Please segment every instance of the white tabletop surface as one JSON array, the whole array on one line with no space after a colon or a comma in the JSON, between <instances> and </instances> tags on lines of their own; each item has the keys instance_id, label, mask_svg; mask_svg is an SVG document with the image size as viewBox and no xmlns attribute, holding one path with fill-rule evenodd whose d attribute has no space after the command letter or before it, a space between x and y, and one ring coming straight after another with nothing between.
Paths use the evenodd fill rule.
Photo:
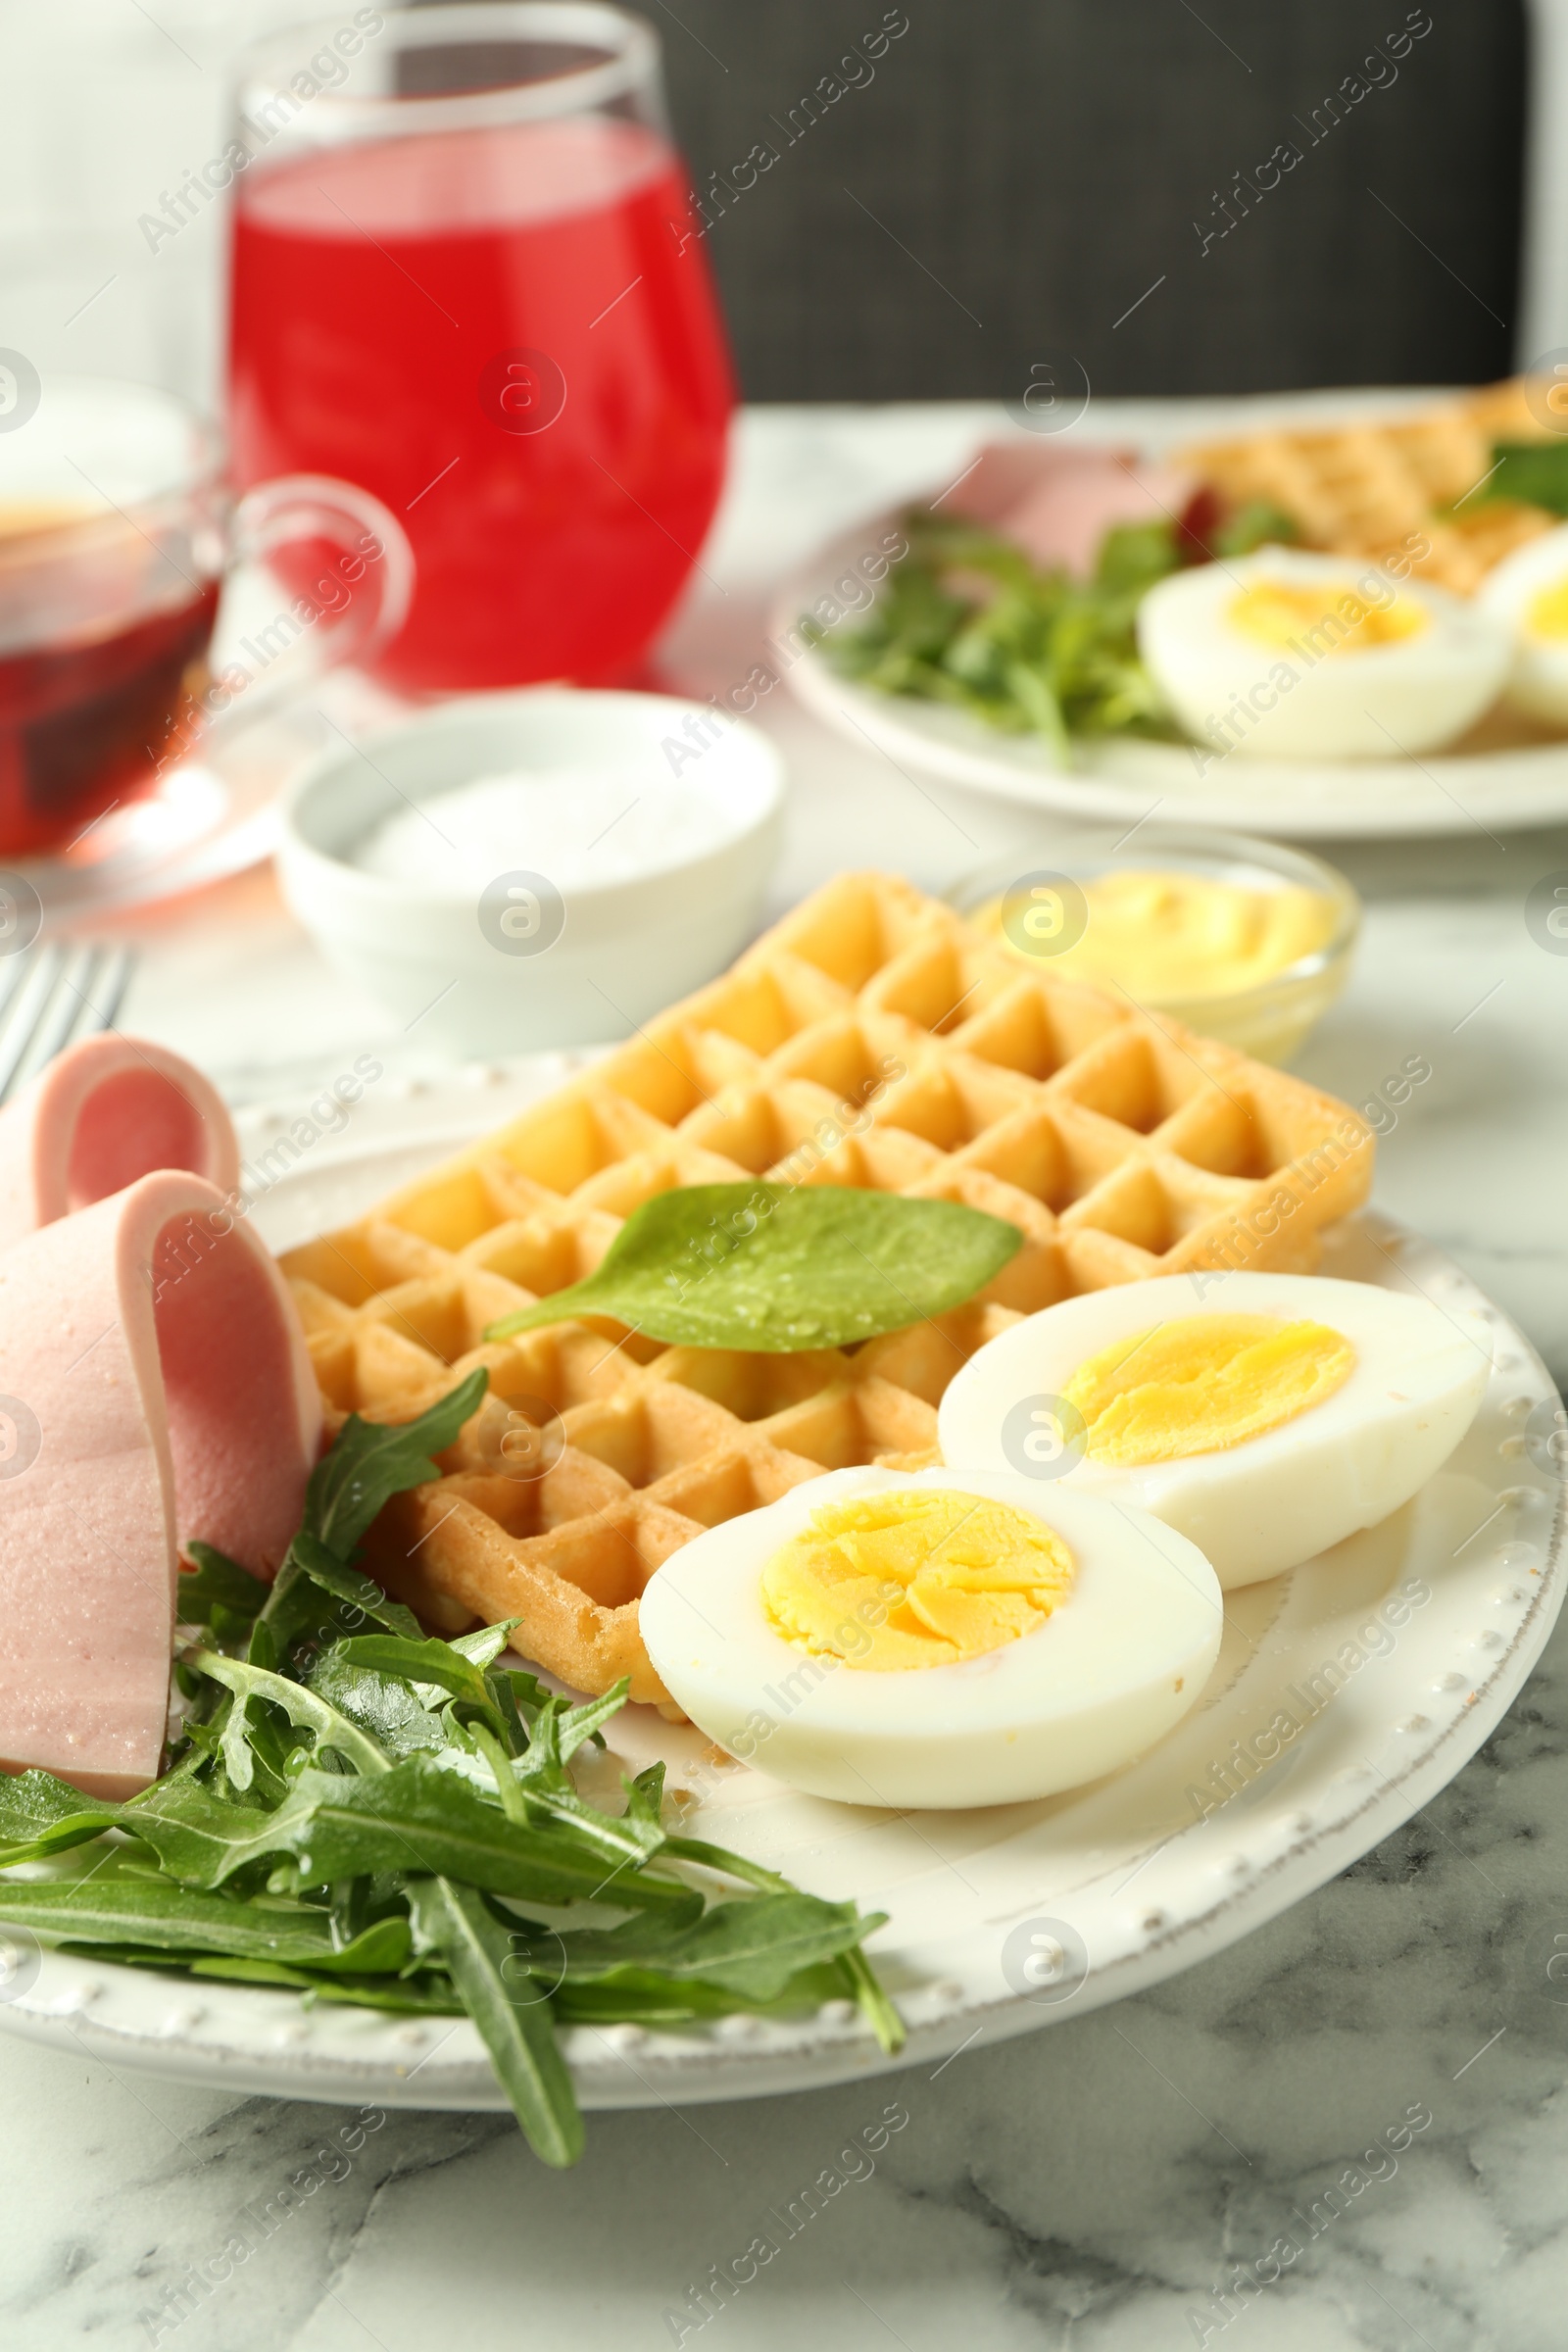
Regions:
<instances>
[{"instance_id":1,"label":"white tabletop surface","mask_svg":"<svg viewBox=\"0 0 1568 2352\"><path fill-rule=\"evenodd\" d=\"M764 2103L594 2117L580 2169L549 2175L502 2118L377 2113L351 2157L318 2156L339 2111L214 2094L0 2038L0 2105L10 2161L0 2249L0 2340L10 2352L170 2344L194 2352L344 2352L549 2337L577 2352L708 2340L732 2346L1070 2347L1070 2352L1145 2352L1244 2338L1249 2352L1528 2352L1560 2344L1568 2286L1568 2015L1524 1964L1568 1926L1568 1635L1561 1634L1500 1732L1430 1809L1349 1873L1247 1941L1145 1996L993 2050L981 2039L940 2070ZM1381 1144L1379 1201L1449 1250L1524 1327L1561 1379L1568 1366L1568 963L1533 944L1522 908L1534 881L1568 865L1568 832L1498 838L1332 851L1367 898L1367 928L1351 987L1302 1055L1303 1074L1361 1104L1413 1055L1432 1065ZM261 871L112 927L143 952L122 1024L193 1055L239 1103L313 1093L371 1048L396 1088L419 1083L419 1048L320 961ZM770 588L828 532L956 472L1000 410L958 406L755 411L740 422L732 489L663 656L670 682L708 693L744 676L758 654ZM780 907L842 864L883 864L944 889L981 859L1045 833L1015 809L911 780L830 737L779 689L759 708L791 766L790 829L772 896ZM748 2246L763 2207L788 2205L894 2099L908 2122L752 2284L698 2330L686 2292ZM1281 404L1101 403L1084 429L1167 439ZM181 2286L237 2233L256 2248L220 2285ZM1398 2157L1367 2152L1412 2110L1431 2118ZM270 2236L241 2218L272 2207Z\"/></svg>"}]
</instances>

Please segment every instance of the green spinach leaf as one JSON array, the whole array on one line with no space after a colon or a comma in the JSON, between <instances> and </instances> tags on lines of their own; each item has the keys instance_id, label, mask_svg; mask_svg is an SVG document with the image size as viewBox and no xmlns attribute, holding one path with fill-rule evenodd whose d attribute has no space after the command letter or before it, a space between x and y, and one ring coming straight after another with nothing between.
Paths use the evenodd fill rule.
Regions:
<instances>
[{"instance_id":1,"label":"green spinach leaf","mask_svg":"<svg viewBox=\"0 0 1568 2352\"><path fill-rule=\"evenodd\" d=\"M1568 516L1568 444L1559 439L1535 443L1497 443L1493 446L1494 468L1474 494L1478 504L1497 499L1519 500L1543 508L1558 515Z\"/></svg>"},{"instance_id":2,"label":"green spinach leaf","mask_svg":"<svg viewBox=\"0 0 1568 2352\"><path fill-rule=\"evenodd\" d=\"M497 1323L485 1335L496 1340L580 1315L607 1315L669 1344L788 1353L854 1344L941 1313L972 1297L1013 1257L1024 1238L1015 1226L961 1204L830 1185L795 1186L760 1183L681 1187L649 1200L626 1220L594 1275Z\"/></svg>"}]
</instances>

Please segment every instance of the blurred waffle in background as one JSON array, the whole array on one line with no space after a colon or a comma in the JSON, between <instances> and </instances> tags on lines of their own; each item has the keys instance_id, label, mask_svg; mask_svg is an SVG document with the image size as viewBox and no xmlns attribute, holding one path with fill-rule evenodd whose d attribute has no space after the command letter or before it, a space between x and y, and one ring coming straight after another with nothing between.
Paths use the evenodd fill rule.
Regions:
<instances>
[{"instance_id":1,"label":"blurred waffle in background","mask_svg":"<svg viewBox=\"0 0 1568 2352\"><path fill-rule=\"evenodd\" d=\"M1568 512L1568 442L1542 420L1546 386L1517 377L1395 421L1262 432L1183 449L1178 460L1228 509L1268 505L1289 520L1300 545L1329 552L1407 563L1410 569L1460 594L1470 594L1502 558L1559 523ZM1530 497L1507 493L1511 455L1535 448L1551 454L1551 476L1560 474L1563 504L1545 504L1556 484L1533 466L1522 483Z\"/></svg>"}]
</instances>

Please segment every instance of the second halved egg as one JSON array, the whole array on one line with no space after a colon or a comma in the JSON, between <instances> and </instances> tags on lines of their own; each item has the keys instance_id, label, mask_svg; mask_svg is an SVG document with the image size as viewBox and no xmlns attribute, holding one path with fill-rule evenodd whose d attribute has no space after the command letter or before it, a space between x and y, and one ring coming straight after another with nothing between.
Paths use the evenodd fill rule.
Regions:
<instances>
[{"instance_id":1,"label":"second halved egg","mask_svg":"<svg viewBox=\"0 0 1568 2352\"><path fill-rule=\"evenodd\" d=\"M938 1411L941 1451L956 1469L1019 1471L1052 1498L1060 1490L1120 1499L1179 1530L1200 1548L1227 1589L1275 1575L1386 1517L1416 1493L1461 1442L1491 1374L1491 1334L1480 1315L1358 1283L1309 1276L1198 1272L1083 1294L1022 1320L980 1349L951 1383Z\"/></svg>"},{"instance_id":2,"label":"second halved egg","mask_svg":"<svg viewBox=\"0 0 1568 2352\"><path fill-rule=\"evenodd\" d=\"M1508 700L1529 714L1555 726L1568 726L1568 527L1567 523L1521 546L1487 576L1476 598L1479 607L1510 632L1515 650L1507 690Z\"/></svg>"},{"instance_id":3,"label":"second halved egg","mask_svg":"<svg viewBox=\"0 0 1568 2352\"><path fill-rule=\"evenodd\" d=\"M1464 732L1500 694L1512 658L1508 632L1490 612L1424 581L1395 579L1369 558L1331 556L1270 546L1250 558L1177 570L1150 589L1139 610L1138 636L1142 657L1184 727L1216 753L1278 759L1396 758L1437 748Z\"/></svg>"}]
</instances>

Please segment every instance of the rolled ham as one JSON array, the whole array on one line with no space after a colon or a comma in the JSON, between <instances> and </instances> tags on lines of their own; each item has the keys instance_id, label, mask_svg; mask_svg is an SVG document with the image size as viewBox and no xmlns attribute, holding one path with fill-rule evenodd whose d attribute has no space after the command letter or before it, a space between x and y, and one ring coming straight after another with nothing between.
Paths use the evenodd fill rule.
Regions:
<instances>
[{"instance_id":1,"label":"rolled ham","mask_svg":"<svg viewBox=\"0 0 1568 2352\"><path fill-rule=\"evenodd\" d=\"M1176 469L1142 460L1135 450L1043 440L988 444L972 468L941 503L944 514L977 521L1012 540L1041 569L1063 568L1080 578L1092 574L1106 532L1117 525L1179 520L1197 484Z\"/></svg>"},{"instance_id":2,"label":"rolled ham","mask_svg":"<svg viewBox=\"0 0 1568 2352\"><path fill-rule=\"evenodd\" d=\"M156 1777L165 1740L179 1545L201 1539L270 1579L297 1529L320 1433L320 1403L292 1298L271 1257L215 1186L187 1173L157 1172L17 1242L0 1261L0 1766L40 1765L95 1794L122 1798Z\"/></svg>"},{"instance_id":3,"label":"rolled ham","mask_svg":"<svg viewBox=\"0 0 1568 2352\"><path fill-rule=\"evenodd\" d=\"M240 1153L228 1112L211 1083L183 1058L151 1042L109 1034L86 1039L64 1052L0 1114L0 1251L26 1235L112 1195L157 1169L188 1170L229 1195L239 1185Z\"/></svg>"}]
</instances>

